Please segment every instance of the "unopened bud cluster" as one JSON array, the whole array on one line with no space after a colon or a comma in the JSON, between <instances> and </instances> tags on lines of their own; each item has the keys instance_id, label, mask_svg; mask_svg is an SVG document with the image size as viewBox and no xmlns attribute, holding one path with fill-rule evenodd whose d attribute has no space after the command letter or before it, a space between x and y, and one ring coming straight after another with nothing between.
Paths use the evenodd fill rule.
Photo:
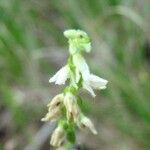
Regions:
<instances>
[{"instance_id":1,"label":"unopened bud cluster","mask_svg":"<svg viewBox=\"0 0 150 150\"><path fill-rule=\"evenodd\" d=\"M69 47L69 51L70 55L68 59L67 64L58 71L54 76L50 78L49 83L54 82L59 85L64 84L67 80L68 79L70 80L69 85L65 88L63 92L55 96L50 102L47 106L48 108L48 112L45 116L45 117L40 120L45 121L58 121L58 125L57 127L52 134L50 144L54 147L60 148L59 147L64 143L66 139L73 143L75 142L75 128L79 126L80 129L89 128L93 134L97 134L97 132L92 122L89 118L85 116L81 110L80 105L78 105L79 96L78 95L79 90L82 88L86 90L94 97L96 96L94 92L94 89L105 89L108 81L90 73L90 71L85 59L82 55L83 52L90 52L91 50L91 43L90 39L87 34L83 31L79 30L75 30L71 29L64 32L64 36L68 39Z\"/></svg>"}]
</instances>

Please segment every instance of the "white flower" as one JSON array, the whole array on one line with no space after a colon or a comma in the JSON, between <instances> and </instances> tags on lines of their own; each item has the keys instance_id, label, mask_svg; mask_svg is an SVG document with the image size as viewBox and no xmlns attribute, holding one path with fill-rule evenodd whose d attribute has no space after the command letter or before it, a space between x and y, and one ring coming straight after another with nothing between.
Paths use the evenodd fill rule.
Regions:
<instances>
[{"instance_id":1,"label":"white flower","mask_svg":"<svg viewBox=\"0 0 150 150\"><path fill-rule=\"evenodd\" d=\"M66 108L67 114L67 118L68 120L73 119L74 121L75 123L76 121L77 120L80 113L79 107L78 107L76 98L75 97L72 93L68 92L67 92L64 99L64 104Z\"/></svg>"},{"instance_id":2,"label":"white flower","mask_svg":"<svg viewBox=\"0 0 150 150\"><path fill-rule=\"evenodd\" d=\"M40 120L43 121L50 121L48 120L54 121L58 119L61 115L62 111L61 112L63 105L63 101L64 97L63 94L58 94L60 95L55 96L47 106L48 106L48 112L45 116L45 117Z\"/></svg>"},{"instance_id":3,"label":"white flower","mask_svg":"<svg viewBox=\"0 0 150 150\"><path fill-rule=\"evenodd\" d=\"M96 96L93 89L105 89L108 82L108 81L97 76L92 74L90 74L89 68L85 60L82 56L81 54L77 54L73 55L73 62L76 67L77 71L78 69L81 74L83 79L83 88L90 92L93 97L95 97Z\"/></svg>"},{"instance_id":4,"label":"white flower","mask_svg":"<svg viewBox=\"0 0 150 150\"><path fill-rule=\"evenodd\" d=\"M78 120L77 124L79 128L84 129L85 128L89 128L93 134L97 134L97 132L95 128L93 123L92 122L88 117L84 116L82 116L80 120Z\"/></svg>"},{"instance_id":5,"label":"white flower","mask_svg":"<svg viewBox=\"0 0 150 150\"><path fill-rule=\"evenodd\" d=\"M50 143L52 146L57 147L61 146L61 145L63 142L65 138L65 130L62 128L64 127L58 126L54 131L51 137L51 139Z\"/></svg>"},{"instance_id":6,"label":"white flower","mask_svg":"<svg viewBox=\"0 0 150 150\"><path fill-rule=\"evenodd\" d=\"M65 83L67 79L68 77L69 79L69 69L67 65L63 67L51 78L50 78L49 82L52 83L50 82L55 82L55 84L62 85L60 84L65 84Z\"/></svg>"}]
</instances>

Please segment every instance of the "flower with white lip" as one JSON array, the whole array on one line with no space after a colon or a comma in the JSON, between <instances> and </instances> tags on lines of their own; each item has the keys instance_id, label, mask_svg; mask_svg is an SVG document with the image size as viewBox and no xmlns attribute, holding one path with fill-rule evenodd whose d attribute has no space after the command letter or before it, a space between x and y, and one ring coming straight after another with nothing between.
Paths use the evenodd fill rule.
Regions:
<instances>
[{"instance_id":1,"label":"flower with white lip","mask_svg":"<svg viewBox=\"0 0 150 150\"><path fill-rule=\"evenodd\" d=\"M78 118L80 113L80 112L79 108L77 104L77 101L75 97L71 92L67 92L64 98L64 104L66 108L67 114L67 118L68 120L73 119L74 121L75 123Z\"/></svg>"},{"instance_id":2,"label":"flower with white lip","mask_svg":"<svg viewBox=\"0 0 150 150\"><path fill-rule=\"evenodd\" d=\"M94 125L91 120L87 117L82 115L80 119L81 120L78 120L77 124L79 128L84 129L85 128L89 128L93 134L97 134L97 132L94 126Z\"/></svg>"},{"instance_id":3,"label":"flower with white lip","mask_svg":"<svg viewBox=\"0 0 150 150\"><path fill-rule=\"evenodd\" d=\"M64 127L58 126L54 131L51 137L51 139L50 144L55 147L57 147L61 146L62 142L63 143L65 139L65 130L62 128Z\"/></svg>"},{"instance_id":4,"label":"flower with white lip","mask_svg":"<svg viewBox=\"0 0 150 150\"><path fill-rule=\"evenodd\" d=\"M69 79L69 69L67 65L63 67L51 78L50 78L49 82L52 83L50 82L55 82L55 84L62 85L60 84L65 84L65 83L67 79L68 77Z\"/></svg>"},{"instance_id":5,"label":"flower with white lip","mask_svg":"<svg viewBox=\"0 0 150 150\"><path fill-rule=\"evenodd\" d=\"M48 120L54 121L58 119L61 115L63 106L63 101L64 97L63 94L58 94L60 95L55 96L47 106L48 106L48 112L45 116L45 117L40 120L42 121L50 121Z\"/></svg>"},{"instance_id":6,"label":"flower with white lip","mask_svg":"<svg viewBox=\"0 0 150 150\"><path fill-rule=\"evenodd\" d=\"M91 51L91 41L87 33L81 30L77 30L72 29L64 31L64 36L68 39L69 47L69 51L70 55L68 59L67 64L61 68L58 72L50 78L49 83L53 82L58 85L65 84L66 81L69 77L69 85L65 88L63 93L56 95L50 102L47 106L48 108L48 112L45 116L45 117L40 120L45 121L49 121L49 120L53 121L59 119L59 124L52 134L50 143L55 149L60 150L67 149L61 146L64 142L66 136L68 141L74 144L75 140L75 135L74 131L77 126L82 129L88 128L93 134L97 134L97 132L91 120L83 114L81 110L82 110L81 103L79 103L81 98L77 97L77 95L81 88L85 89L94 97L96 96L94 92L94 89L105 89L108 82L108 81L97 76L91 73L88 65L82 54L83 52L87 52L87 53Z\"/></svg>"},{"instance_id":7,"label":"flower with white lip","mask_svg":"<svg viewBox=\"0 0 150 150\"><path fill-rule=\"evenodd\" d=\"M73 62L76 67L81 73L83 80L83 88L90 92L93 97L95 97L96 96L93 89L105 89L108 82L108 81L97 76L92 74L90 74L90 71L88 66L85 60L82 56L81 54L76 54L74 55L73 56Z\"/></svg>"}]
</instances>

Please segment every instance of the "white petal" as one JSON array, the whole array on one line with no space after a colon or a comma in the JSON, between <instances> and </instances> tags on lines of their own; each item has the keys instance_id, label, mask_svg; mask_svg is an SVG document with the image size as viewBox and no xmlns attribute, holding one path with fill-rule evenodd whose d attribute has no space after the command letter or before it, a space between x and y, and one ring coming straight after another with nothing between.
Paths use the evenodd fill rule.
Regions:
<instances>
[{"instance_id":1,"label":"white petal","mask_svg":"<svg viewBox=\"0 0 150 150\"><path fill-rule=\"evenodd\" d=\"M68 38L73 38L75 35L76 37L77 31L73 29L69 29L69 30L64 31L64 36Z\"/></svg>"},{"instance_id":2,"label":"white petal","mask_svg":"<svg viewBox=\"0 0 150 150\"><path fill-rule=\"evenodd\" d=\"M108 81L95 75L91 74L89 80L91 86L96 89L105 89L108 82Z\"/></svg>"},{"instance_id":3,"label":"white petal","mask_svg":"<svg viewBox=\"0 0 150 150\"><path fill-rule=\"evenodd\" d=\"M56 81L58 76L58 71L54 76L49 79L50 84L51 82L55 82Z\"/></svg>"},{"instance_id":4,"label":"white petal","mask_svg":"<svg viewBox=\"0 0 150 150\"><path fill-rule=\"evenodd\" d=\"M94 98L96 96L92 88L88 83L84 82L83 84L83 88L87 90L89 93L90 91L90 93Z\"/></svg>"},{"instance_id":5,"label":"white petal","mask_svg":"<svg viewBox=\"0 0 150 150\"><path fill-rule=\"evenodd\" d=\"M69 76L69 70L67 66L62 67L52 78L50 78L49 82L52 83L50 82L54 82L59 85L64 84L65 84L66 81Z\"/></svg>"},{"instance_id":6,"label":"white petal","mask_svg":"<svg viewBox=\"0 0 150 150\"><path fill-rule=\"evenodd\" d=\"M84 80L87 80L89 77L90 73L89 68L84 58L79 54L75 54L74 56L73 54L73 62L74 64L81 73Z\"/></svg>"},{"instance_id":7,"label":"white petal","mask_svg":"<svg viewBox=\"0 0 150 150\"><path fill-rule=\"evenodd\" d=\"M89 53L91 50L91 43L89 43L85 45L85 51Z\"/></svg>"}]
</instances>

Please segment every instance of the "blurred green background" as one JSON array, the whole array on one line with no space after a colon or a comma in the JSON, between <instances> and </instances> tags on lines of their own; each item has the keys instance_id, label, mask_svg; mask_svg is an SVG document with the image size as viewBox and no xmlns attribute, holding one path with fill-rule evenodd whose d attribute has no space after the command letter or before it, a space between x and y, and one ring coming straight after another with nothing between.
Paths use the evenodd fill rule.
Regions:
<instances>
[{"instance_id":1,"label":"blurred green background","mask_svg":"<svg viewBox=\"0 0 150 150\"><path fill-rule=\"evenodd\" d=\"M150 0L41 0L0 0L0 150L49 150L49 138L54 126L48 123L44 125L40 120L47 111L46 105L55 94L60 93L63 88L48 83L49 78L61 67L65 64L68 53L68 45L67 40L63 35L64 30L72 28L85 30L89 34L92 39L93 48L91 53L85 56L92 72L109 80L108 88L103 91L97 91L97 96L94 101L85 91L83 95L85 102L85 111L87 115L91 117L99 133L96 137L89 132L84 132L78 131L77 136L76 149L91 150L146 150L150 149L150 69L150 35L149 31L150 27L149 21L150 17Z\"/></svg>"}]
</instances>

